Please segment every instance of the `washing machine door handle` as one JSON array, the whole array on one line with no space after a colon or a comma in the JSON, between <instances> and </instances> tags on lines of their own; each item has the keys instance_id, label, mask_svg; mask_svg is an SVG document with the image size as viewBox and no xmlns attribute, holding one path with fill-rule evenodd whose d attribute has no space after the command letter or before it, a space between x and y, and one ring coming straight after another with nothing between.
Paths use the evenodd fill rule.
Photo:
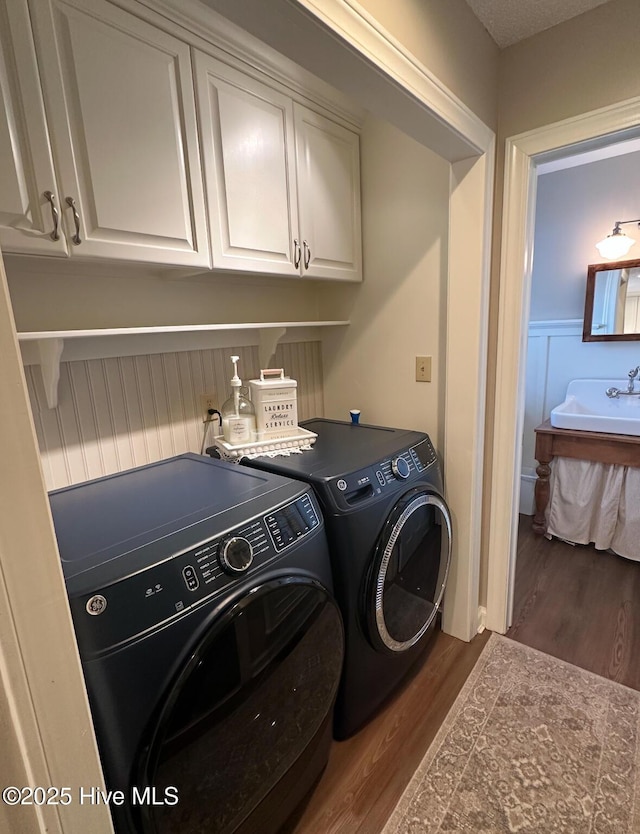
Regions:
<instances>
[{"instance_id":1,"label":"washing machine door handle","mask_svg":"<svg viewBox=\"0 0 640 834\"><path fill-rule=\"evenodd\" d=\"M431 490L417 487L404 494L394 506L383 527L375 549L365 595L366 616L370 640L376 649L396 653L407 651L419 642L433 624L442 601L450 564L452 532L450 512L443 498Z\"/></svg>"}]
</instances>

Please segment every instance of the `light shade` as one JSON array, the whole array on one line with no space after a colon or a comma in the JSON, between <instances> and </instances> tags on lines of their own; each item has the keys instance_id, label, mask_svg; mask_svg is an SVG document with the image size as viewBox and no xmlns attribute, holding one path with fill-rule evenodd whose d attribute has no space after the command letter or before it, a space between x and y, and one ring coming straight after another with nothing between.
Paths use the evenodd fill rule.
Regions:
<instances>
[{"instance_id":1,"label":"light shade","mask_svg":"<svg viewBox=\"0 0 640 834\"><path fill-rule=\"evenodd\" d=\"M615 260L624 257L636 241L620 231L614 232L596 244L596 246L601 256L609 260Z\"/></svg>"}]
</instances>

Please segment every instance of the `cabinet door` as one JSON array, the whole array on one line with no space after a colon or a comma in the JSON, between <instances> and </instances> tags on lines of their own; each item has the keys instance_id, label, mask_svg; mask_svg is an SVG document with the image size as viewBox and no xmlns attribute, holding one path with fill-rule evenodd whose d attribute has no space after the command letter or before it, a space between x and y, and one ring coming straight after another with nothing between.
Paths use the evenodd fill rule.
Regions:
<instances>
[{"instance_id":1,"label":"cabinet door","mask_svg":"<svg viewBox=\"0 0 640 834\"><path fill-rule=\"evenodd\" d=\"M51 204L43 195L48 191L54 204L59 210L59 198L55 178L27 8L21 0L6 0L0 6L0 243L4 252L32 253L66 255L66 245L64 235L55 232L56 219Z\"/></svg>"},{"instance_id":2,"label":"cabinet door","mask_svg":"<svg viewBox=\"0 0 640 834\"><path fill-rule=\"evenodd\" d=\"M360 184L359 161L359 135L295 103L294 108L295 119L300 225L303 249L303 275L317 278L362 281Z\"/></svg>"},{"instance_id":3,"label":"cabinet door","mask_svg":"<svg viewBox=\"0 0 640 834\"><path fill-rule=\"evenodd\" d=\"M195 54L195 63L198 99L214 267L228 269L292 275L299 275L299 250L296 245L298 227L292 102L289 98L207 55Z\"/></svg>"},{"instance_id":4,"label":"cabinet door","mask_svg":"<svg viewBox=\"0 0 640 834\"><path fill-rule=\"evenodd\" d=\"M56 165L64 199L63 206L70 241L77 231L73 207L65 203L72 198L79 214L81 243L72 247L72 255L117 258L149 262L209 266L203 188L198 151L189 46L103 0L30 0L37 52Z\"/></svg>"}]
</instances>

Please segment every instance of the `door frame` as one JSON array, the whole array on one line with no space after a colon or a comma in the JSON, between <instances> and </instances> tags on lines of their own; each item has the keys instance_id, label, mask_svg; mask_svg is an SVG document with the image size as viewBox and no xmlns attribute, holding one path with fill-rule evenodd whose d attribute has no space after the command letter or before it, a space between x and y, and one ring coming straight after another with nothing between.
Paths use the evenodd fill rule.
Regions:
<instances>
[{"instance_id":1,"label":"door frame","mask_svg":"<svg viewBox=\"0 0 640 834\"><path fill-rule=\"evenodd\" d=\"M512 622L520 486L525 387L525 369L530 302L535 216L537 165L542 159L559 158L575 153L579 144L584 149L605 146L621 139L618 134L626 132L629 138L640 131L640 96L510 137L506 141L502 232L495 402L493 435L500 442L494 442L490 499L490 514L486 627L504 634Z\"/></svg>"}]
</instances>

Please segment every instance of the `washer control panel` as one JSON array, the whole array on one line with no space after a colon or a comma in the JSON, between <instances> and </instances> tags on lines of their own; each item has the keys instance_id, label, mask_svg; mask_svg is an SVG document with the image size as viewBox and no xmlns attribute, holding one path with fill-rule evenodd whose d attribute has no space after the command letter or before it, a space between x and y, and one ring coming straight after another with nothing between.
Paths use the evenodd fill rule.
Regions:
<instances>
[{"instance_id":1,"label":"washer control panel","mask_svg":"<svg viewBox=\"0 0 640 834\"><path fill-rule=\"evenodd\" d=\"M400 452L392 458L382 460L365 469L341 477L331 483L332 493L339 507L354 506L367 499L374 498L384 492L391 485L409 481L432 466L437 465L437 456L434 448L429 439L425 440L414 446Z\"/></svg>"},{"instance_id":2,"label":"washer control panel","mask_svg":"<svg viewBox=\"0 0 640 834\"><path fill-rule=\"evenodd\" d=\"M80 596L71 600L73 619L83 617L82 628L76 630L88 653L100 652L126 642L181 614L202 601L223 591L255 571L266 566L289 548L294 546L321 525L321 516L315 500L309 492L269 513L202 543L197 548L177 553L145 570L121 580L90 595Z\"/></svg>"},{"instance_id":3,"label":"washer control panel","mask_svg":"<svg viewBox=\"0 0 640 834\"><path fill-rule=\"evenodd\" d=\"M437 456L434 448L430 440L427 438L422 442L413 447L409 451L409 453L416 465L418 471L422 471L427 468L437 463Z\"/></svg>"},{"instance_id":4,"label":"washer control panel","mask_svg":"<svg viewBox=\"0 0 640 834\"><path fill-rule=\"evenodd\" d=\"M316 509L308 494L289 504L270 515L265 517L265 522L275 548L279 552L295 542L317 527L320 523Z\"/></svg>"},{"instance_id":5,"label":"washer control panel","mask_svg":"<svg viewBox=\"0 0 640 834\"><path fill-rule=\"evenodd\" d=\"M209 540L190 553L189 567L199 579L201 585L207 594L211 593L213 588L219 586L224 587L235 578L247 572L251 566L258 567L266 561L265 557L269 552L269 542L262 517L241 528L237 528L220 538ZM192 591L199 590L187 584L187 590Z\"/></svg>"}]
</instances>

